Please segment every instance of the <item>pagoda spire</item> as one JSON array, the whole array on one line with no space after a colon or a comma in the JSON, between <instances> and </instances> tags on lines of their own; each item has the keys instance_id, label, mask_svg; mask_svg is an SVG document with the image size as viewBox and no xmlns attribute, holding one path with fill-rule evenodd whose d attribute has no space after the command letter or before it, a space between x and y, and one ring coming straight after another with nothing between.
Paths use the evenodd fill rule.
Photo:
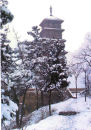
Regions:
<instances>
[{"instance_id":1,"label":"pagoda spire","mask_svg":"<svg viewBox=\"0 0 91 130\"><path fill-rule=\"evenodd\" d=\"M50 6L50 16L52 16L52 6Z\"/></svg>"}]
</instances>

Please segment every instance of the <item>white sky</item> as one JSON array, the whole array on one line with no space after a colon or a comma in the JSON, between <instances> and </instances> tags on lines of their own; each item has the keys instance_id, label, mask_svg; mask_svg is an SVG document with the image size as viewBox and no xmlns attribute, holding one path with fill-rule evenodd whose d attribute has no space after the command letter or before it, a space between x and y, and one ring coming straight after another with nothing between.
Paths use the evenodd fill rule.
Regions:
<instances>
[{"instance_id":1,"label":"white sky","mask_svg":"<svg viewBox=\"0 0 91 130\"><path fill-rule=\"evenodd\" d=\"M71 52L78 49L84 41L84 38L87 32L91 32L91 0L8 0L9 2L8 7L14 16L14 18L11 24L19 35L22 39L26 39L27 37L26 38L27 31L30 31L32 27L32 26L39 25L43 19L50 15L49 10L51 4L53 8L53 14L54 16L64 20L64 23L62 24L62 28L66 30L63 33L63 38L67 40L66 45L66 50L70 51Z\"/></svg>"}]
</instances>

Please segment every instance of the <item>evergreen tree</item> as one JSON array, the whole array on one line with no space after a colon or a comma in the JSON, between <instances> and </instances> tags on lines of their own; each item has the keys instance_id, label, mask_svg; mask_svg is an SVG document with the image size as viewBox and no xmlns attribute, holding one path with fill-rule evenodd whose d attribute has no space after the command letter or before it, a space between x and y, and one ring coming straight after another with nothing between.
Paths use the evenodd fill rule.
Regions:
<instances>
[{"instance_id":1,"label":"evergreen tree","mask_svg":"<svg viewBox=\"0 0 91 130\"><path fill-rule=\"evenodd\" d=\"M6 29L5 32L0 34L1 44L1 99L2 115L2 121L4 124L5 120L9 120L9 121L11 120L13 115L15 115L15 111L17 110L17 106L12 100L10 96L10 89L11 91L10 83L11 85L10 78L10 74L14 68L14 64L12 60L12 55L11 57L12 53L12 50L9 45L9 41L10 42L7 38L7 33L8 29Z\"/></svg>"},{"instance_id":2,"label":"evergreen tree","mask_svg":"<svg viewBox=\"0 0 91 130\"><path fill-rule=\"evenodd\" d=\"M17 107L18 105L18 110L16 112L16 123L18 127L21 127L22 123L22 121L24 114L24 110L25 100L26 94L28 90L28 89L32 87L32 81L33 75L30 69L30 65L28 64L30 64L27 58L25 56L28 54L24 51L24 47L23 45L23 49L21 45L25 42L21 43L18 43L18 47L16 48L15 49L13 55L13 61L14 61L16 65L13 72L10 75L10 79L12 83L12 87L11 85L12 91L12 98L15 103L16 101ZM20 103L20 99L22 96L22 100Z\"/></svg>"},{"instance_id":3,"label":"evergreen tree","mask_svg":"<svg viewBox=\"0 0 91 130\"><path fill-rule=\"evenodd\" d=\"M7 0L0 0L0 28L4 27L2 26L12 21L13 20L13 16L9 10L8 11L7 4L8 4Z\"/></svg>"},{"instance_id":4,"label":"evergreen tree","mask_svg":"<svg viewBox=\"0 0 91 130\"><path fill-rule=\"evenodd\" d=\"M36 88L38 92L40 89L42 96L41 97L42 106L43 104L43 92L48 92L49 94L49 107L51 103L51 91L55 89L60 93L63 94L65 90L68 85L67 79L68 77L67 73L66 60L65 54L68 53L64 50L65 46L65 43L64 45L65 40L59 39L43 39L39 37L39 30L37 26L32 28L33 29L32 32L28 32L28 34L32 35L34 38L35 39L31 42L26 41L21 44L22 51L21 52L24 62L26 62L26 66L29 66L30 69L34 75L32 82L33 84ZM50 112L51 114L51 111Z\"/></svg>"},{"instance_id":5,"label":"evergreen tree","mask_svg":"<svg viewBox=\"0 0 91 130\"><path fill-rule=\"evenodd\" d=\"M14 66L11 56L12 54L12 50L9 45L9 41L10 42L7 38L7 35L8 29L2 30L4 29L0 30L0 37L1 53L1 110L2 110L1 112L2 116L1 114L2 123L4 123L5 125L6 121L8 121L12 120L13 115L15 115L15 111L17 110L17 105L11 100L10 93L11 87L9 86L10 82L9 74L12 72L12 69ZM7 0L1 0L0 3L0 29L4 27L2 26L6 24L11 21L12 21L13 17L13 16L9 10L7 8L7 4L8 4Z\"/></svg>"},{"instance_id":6,"label":"evergreen tree","mask_svg":"<svg viewBox=\"0 0 91 130\"><path fill-rule=\"evenodd\" d=\"M35 74L37 78L35 81L36 86L38 87L40 91L45 92L49 92L49 105L50 107L51 97L51 91L54 89L58 90L59 93L63 93L63 92L68 85L67 79L68 77L67 73L66 60L65 54L68 53L64 50L65 46L65 43L64 45L65 40L61 39L43 39L37 36L38 33L38 28L34 28L33 26L34 31L32 31L32 33L30 33L33 37L33 32L37 32L35 33L34 34L34 41L30 43L32 45L32 49L30 46L30 51L33 50L32 53L33 57L32 62L33 69L32 70ZM38 37L37 41L36 39ZM43 100L43 97L42 98Z\"/></svg>"}]
</instances>

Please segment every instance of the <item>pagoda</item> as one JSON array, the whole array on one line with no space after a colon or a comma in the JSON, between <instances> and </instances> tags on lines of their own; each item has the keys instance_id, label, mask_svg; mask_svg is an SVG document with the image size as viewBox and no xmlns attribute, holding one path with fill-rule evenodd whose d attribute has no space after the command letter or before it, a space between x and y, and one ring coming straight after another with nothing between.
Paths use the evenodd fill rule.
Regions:
<instances>
[{"instance_id":1,"label":"pagoda","mask_svg":"<svg viewBox=\"0 0 91 130\"><path fill-rule=\"evenodd\" d=\"M65 29L61 29L61 25L63 22L64 21L60 19L53 16L52 13L52 7L50 7L50 16L44 19L40 24L40 25L42 29L42 31L40 33L40 37L43 38L57 39L62 39L62 33L64 30Z\"/></svg>"}]
</instances>

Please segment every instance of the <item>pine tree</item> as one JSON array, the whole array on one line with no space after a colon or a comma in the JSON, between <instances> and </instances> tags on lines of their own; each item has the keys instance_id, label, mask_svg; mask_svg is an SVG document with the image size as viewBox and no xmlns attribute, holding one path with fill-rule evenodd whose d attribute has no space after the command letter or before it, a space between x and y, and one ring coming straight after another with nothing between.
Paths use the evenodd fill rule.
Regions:
<instances>
[{"instance_id":1,"label":"pine tree","mask_svg":"<svg viewBox=\"0 0 91 130\"><path fill-rule=\"evenodd\" d=\"M0 28L4 27L2 26L12 21L13 20L13 16L7 7L8 2L6 1L8 0L0 0Z\"/></svg>"},{"instance_id":2,"label":"pine tree","mask_svg":"<svg viewBox=\"0 0 91 130\"><path fill-rule=\"evenodd\" d=\"M2 115L2 123L6 122L5 121L5 120L9 120L9 121L11 120L13 115L15 115L15 111L17 110L17 106L12 100L10 96L10 93L11 87L8 85L11 84L10 81L10 74L12 71L14 66L11 55L12 55L12 50L9 45L9 41L10 42L7 38L7 33L8 29L6 29L5 32L0 34L1 44L1 99Z\"/></svg>"},{"instance_id":3,"label":"pine tree","mask_svg":"<svg viewBox=\"0 0 91 130\"><path fill-rule=\"evenodd\" d=\"M12 71L13 64L11 56L12 52L12 50L9 45L9 41L10 42L7 38L7 35L8 29L2 30L4 29L0 30L0 36L1 52L1 110L2 110L1 112L2 116L1 114L2 123L6 124L4 123L7 121L13 120L12 119L13 115L15 115L15 111L17 110L17 105L11 100L10 93L11 87L9 86L10 80L9 75ZM5 0L1 0L0 5L0 29L3 28L3 25L7 24L7 23L12 21L13 17L13 16L9 10L8 11L7 6L8 2Z\"/></svg>"},{"instance_id":4,"label":"pine tree","mask_svg":"<svg viewBox=\"0 0 91 130\"><path fill-rule=\"evenodd\" d=\"M16 123L18 127L21 127L22 123L22 121L24 114L24 110L25 100L26 94L28 90L28 89L32 87L32 81L33 75L30 69L30 63L27 56L28 54L28 50L26 54L26 51L25 53L24 42L20 43L19 41L18 46L19 47L15 48L13 55L13 61L14 61L16 65L13 72L10 75L10 79L12 83L12 87L11 85L12 91L12 98L15 103L16 101L17 107L18 105L18 110L16 112ZM20 99L22 96L22 100L20 103ZM21 102L21 107L20 105Z\"/></svg>"},{"instance_id":5,"label":"pine tree","mask_svg":"<svg viewBox=\"0 0 91 130\"><path fill-rule=\"evenodd\" d=\"M65 46L65 43L64 45L65 40L61 39L43 39L38 36L37 36L38 28L34 28L33 26L34 31L32 31L32 33L28 33L33 35L31 36L34 36L34 41L29 44L32 44L32 56L34 53L34 56L32 60L32 65L34 68L32 70L35 74L38 79L35 80L35 83L38 89L43 92L48 92L49 94L49 107L51 103L51 91L54 89L58 90L59 93L63 93L63 92L68 85L67 79L68 77L67 73L66 60L65 54L68 53L64 50ZM33 32L35 32L37 32L33 34ZM31 47L30 50L31 52ZM37 38L38 37L38 40Z\"/></svg>"}]
</instances>

